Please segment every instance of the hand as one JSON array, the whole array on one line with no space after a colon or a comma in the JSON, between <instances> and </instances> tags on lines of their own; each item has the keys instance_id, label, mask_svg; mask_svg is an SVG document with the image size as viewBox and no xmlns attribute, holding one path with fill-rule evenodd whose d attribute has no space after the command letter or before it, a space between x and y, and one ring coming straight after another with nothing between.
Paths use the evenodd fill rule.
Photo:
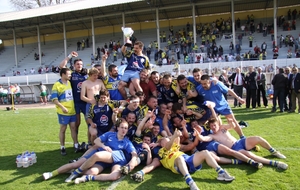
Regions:
<instances>
[{"instance_id":1,"label":"hand","mask_svg":"<svg viewBox=\"0 0 300 190\"><path fill-rule=\"evenodd\" d=\"M112 149L108 146L104 146L103 148L105 151L112 152Z\"/></svg>"},{"instance_id":2,"label":"hand","mask_svg":"<svg viewBox=\"0 0 300 190\"><path fill-rule=\"evenodd\" d=\"M113 113L118 114L120 110L118 109L120 108L114 108L113 111Z\"/></svg>"},{"instance_id":3,"label":"hand","mask_svg":"<svg viewBox=\"0 0 300 190\"><path fill-rule=\"evenodd\" d=\"M191 116L189 115L193 115L193 111L189 109L187 111L186 109L186 113L185 111L186 115Z\"/></svg>"},{"instance_id":4,"label":"hand","mask_svg":"<svg viewBox=\"0 0 300 190\"><path fill-rule=\"evenodd\" d=\"M197 131L200 135L202 132L202 127L201 127L198 125L194 127L194 132Z\"/></svg>"},{"instance_id":5,"label":"hand","mask_svg":"<svg viewBox=\"0 0 300 190\"><path fill-rule=\"evenodd\" d=\"M74 51L73 50L70 54L73 56L71 57L78 57L78 53Z\"/></svg>"},{"instance_id":6,"label":"hand","mask_svg":"<svg viewBox=\"0 0 300 190\"><path fill-rule=\"evenodd\" d=\"M95 99L91 99L90 101L89 99L89 103L93 105L97 104L96 103L96 100Z\"/></svg>"},{"instance_id":7,"label":"hand","mask_svg":"<svg viewBox=\"0 0 300 190\"><path fill-rule=\"evenodd\" d=\"M156 143L151 143L150 142L149 147L152 149L158 146L158 144Z\"/></svg>"},{"instance_id":8,"label":"hand","mask_svg":"<svg viewBox=\"0 0 300 190\"><path fill-rule=\"evenodd\" d=\"M166 109L165 114L166 115L171 115L171 110Z\"/></svg>"},{"instance_id":9,"label":"hand","mask_svg":"<svg viewBox=\"0 0 300 190\"><path fill-rule=\"evenodd\" d=\"M176 129L174 132L174 136L177 137L178 137L182 136L182 132L180 130Z\"/></svg>"},{"instance_id":10,"label":"hand","mask_svg":"<svg viewBox=\"0 0 300 190\"><path fill-rule=\"evenodd\" d=\"M102 62L106 61L108 57L107 52L106 50L105 52L102 56Z\"/></svg>"},{"instance_id":11,"label":"hand","mask_svg":"<svg viewBox=\"0 0 300 190\"><path fill-rule=\"evenodd\" d=\"M148 144L144 143L142 144L142 148L147 149L148 153L150 150L150 148Z\"/></svg>"},{"instance_id":12,"label":"hand","mask_svg":"<svg viewBox=\"0 0 300 190\"><path fill-rule=\"evenodd\" d=\"M150 118L153 116L154 110L154 108L152 111L148 111L145 116L145 117Z\"/></svg>"},{"instance_id":13,"label":"hand","mask_svg":"<svg viewBox=\"0 0 300 190\"><path fill-rule=\"evenodd\" d=\"M244 104L245 102L245 100L239 97L238 99L239 103Z\"/></svg>"},{"instance_id":14,"label":"hand","mask_svg":"<svg viewBox=\"0 0 300 190\"><path fill-rule=\"evenodd\" d=\"M60 108L62 109L63 113L68 113L68 109L64 107Z\"/></svg>"},{"instance_id":15,"label":"hand","mask_svg":"<svg viewBox=\"0 0 300 190\"><path fill-rule=\"evenodd\" d=\"M95 123L93 123L92 122L91 127L96 128L97 128L97 124Z\"/></svg>"}]
</instances>

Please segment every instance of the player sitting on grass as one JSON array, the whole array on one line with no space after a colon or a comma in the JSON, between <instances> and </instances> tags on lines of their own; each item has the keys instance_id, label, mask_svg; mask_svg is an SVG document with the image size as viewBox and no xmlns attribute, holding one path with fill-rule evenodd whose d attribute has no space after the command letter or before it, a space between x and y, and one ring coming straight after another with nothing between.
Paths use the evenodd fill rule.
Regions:
<instances>
[{"instance_id":1,"label":"player sitting on grass","mask_svg":"<svg viewBox=\"0 0 300 190\"><path fill-rule=\"evenodd\" d=\"M259 145L268 150L272 155L277 157L280 158L285 159L286 157L278 151L275 150L266 140L259 136L254 136L245 138L238 140L230 134L229 129L234 129L232 128L236 127L234 121L229 119L229 124L227 125L220 125L220 121L215 112L211 108L212 112L212 113L215 118L213 118L209 120L208 125L212 131L214 133L207 136L203 136L198 133L195 129L195 134L197 138L201 141L208 142L214 140L234 150L242 153L243 154L256 161L267 165L267 164L283 169L287 169L288 165L282 162L271 160L266 159L262 157L257 156L249 151L247 150L251 150L254 146Z\"/></svg>"},{"instance_id":2,"label":"player sitting on grass","mask_svg":"<svg viewBox=\"0 0 300 190\"><path fill-rule=\"evenodd\" d=\"M214 168L218 174L217 180L228 181L233 181L235 178L231 176L223 169L219 166L215 160L208 151L204 150L196 153L190 156L178 150L180 149L179 141L179 137L183 134L178 130L176 129L173 136L169 139L170 138L162 138L161 143L162 148L159 151L160 161L163 166L168 169L177 174L182 174L186 182L190 187L190 189L195 190L199 189L196 184L192 178L190 174L195 172L201 169L204 161L210 166Z\"/></svg>"},{"instance_id":3,"label":"player sitting on grass","mask_svg":"<svg viewBox=\"0 0 300 190\"><path fill-rule=\"evenodd\" d=\"M109 132L105 133L95 140L95 144L103 150L96 153L88 159L67 178L64 182L70 182L74 179L76 179L75 182L77 184L89 181L106 181L111 180L113 181L118 179L121 177L120 166L127 164L133 169L138 159L136 151L129 139L125 137L127 133L128 129L128 122L122 121L117 127L117 132ZM111 174L99 174L106 168L111 168ZM86 174L79 178L76 178L82 174Z\"/></svg>"}]
</instances>

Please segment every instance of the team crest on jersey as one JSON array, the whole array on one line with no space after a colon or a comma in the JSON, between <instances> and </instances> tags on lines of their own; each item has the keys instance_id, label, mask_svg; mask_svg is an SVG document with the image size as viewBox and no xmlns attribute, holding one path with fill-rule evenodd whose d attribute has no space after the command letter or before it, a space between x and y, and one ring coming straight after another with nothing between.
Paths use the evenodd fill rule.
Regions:
<instances>
[{"instance_id":1,"label":"team crest on jersey","mask_svg":"<svg viewBox=\"0 0 300 190\"><path fill-rule=\"evenodd\" d=\"M80 82L77 84L77 88L79 92L81 90L82 82Z\"/></svg>"},{"instance_id":2,"label":"team crest on jersey","mask_svg":"<svg viewBox=\"0 0 300 190\"><path fill-rule=\"evenodd\" d=\"M142 57L140 60L141 63L144 63L145 61L144 57L143 59Z\"/></svg>"},{"instance_id":3,"label":"team crest on jersey","mask_svg":"<svg viewBox=\"0 0 300 190\"><path fill-rule=\"evenodd\" d=\"M120 144L118 146L119 149L123 149L124 146Z\"/></svg>"},{"instance_id":4,"label":"team crest on jersey","mask_svg":"<svg viewBox=\"0 0 300 190\"><path fill-rule=\"evenodd\" d=\"M118 87L119 81L116 81L112 83L112 89L117 89Z\"/></svg>"},{"instance_id":5,"label":"team crest on jersey","mask_svg":"<svg viewBox=\"0 0 300 190\"><path fill-rule=\"evenodd\" d=\"M105 124L109 123L108 122L108 117L106 115L102 115L100 118L100 123Z\"/></svg>"}]
</instances>

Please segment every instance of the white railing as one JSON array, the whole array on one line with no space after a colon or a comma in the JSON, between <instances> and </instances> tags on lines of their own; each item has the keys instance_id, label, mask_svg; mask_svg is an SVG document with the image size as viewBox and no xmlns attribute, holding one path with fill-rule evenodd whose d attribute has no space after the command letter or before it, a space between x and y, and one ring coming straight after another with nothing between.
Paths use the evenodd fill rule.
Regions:
<instances>
[{"instance_id":1,"label":"white railing","mask_svg":"<svg viewBox=\"0 0 300 190\"><path fill-rule=\"evenodd\" d=\"M59 74L53 73L49 73L45 74L40 74L28 75L16 76L4 77L0 77L0 84L7 86L9 84L14 84L27 85L38 84L41 82L44 84L53 84L60 78Z\"/></svg>"},{"instance_id":2,"label":"white railing","mask_svg":"<svg viewBox=\"0 0 300 190\"><path fill-rule=\"evenodd\" d=\"M219 75L221 70L226 69L230 72L230 71L234 71L234 68L239 67L244 68L244 73L248 66L261 67L259 66L269 67L273 67L273 72L277 72L275 68L287 67L287 66L291 67L295 64L299 69L300 63L300 59L296 58L290 59L283 59L255 61L245 61L223 62L200 63L188 64L180 64L180 70L185 72L191 71L195 68L199 68L210 74L213 72ZM59 74L51 73L46 74L24 75L20 76L0 77L0 84L7 86L9 84L13 84L15 83L23 85L39 84L41 81L45 84L53 84L60 78ZM161 66L154 66L153 69L159 72L167 72L172 73L173 71L174 65L165 65Z\"/></svg>"}]
</instances>

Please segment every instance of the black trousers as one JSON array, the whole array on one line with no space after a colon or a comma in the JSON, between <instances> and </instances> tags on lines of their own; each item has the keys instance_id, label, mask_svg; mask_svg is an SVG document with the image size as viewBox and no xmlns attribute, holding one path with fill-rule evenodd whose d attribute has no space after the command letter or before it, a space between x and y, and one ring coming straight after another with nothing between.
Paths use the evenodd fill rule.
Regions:
<instances>
[{"instance_id":1,"label":"black trousers","mask_svg":"<svg viewBox=\"0 0 300 190\"><path fill-rule=\"evenodd\" d=\"M256 98L257 102L257 106L260 107L261 105L261 99L260 95L262 96L263 100L263 102L264 106L268 106L268 101L266 95L266 91L263 85L258 85L257 94L257 100Z\"/></svg>"},{"instance_id":2,"label":"black trousers","mask_svg":"<svg viewBox=\"0 0 300 190\"><path fill-rule=\"evenodd\" d=\"M250 108L250 102L252 99L252 103L251 101L252 108L256 108L256 100L257 94L256 96L257 89L247 89L246 100L246 108Z\"/></svg>"}]
</instances>

